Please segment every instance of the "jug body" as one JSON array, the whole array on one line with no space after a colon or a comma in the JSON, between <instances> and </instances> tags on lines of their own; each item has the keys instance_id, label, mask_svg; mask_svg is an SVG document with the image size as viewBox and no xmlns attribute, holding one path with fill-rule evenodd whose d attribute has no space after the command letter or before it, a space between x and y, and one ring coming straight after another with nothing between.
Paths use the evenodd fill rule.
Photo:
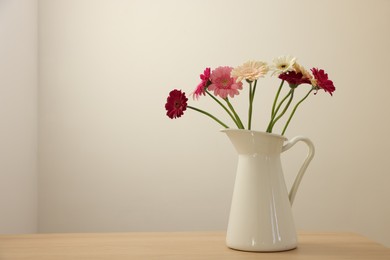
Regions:
<instances>
[{"instance_id":1,"label":"jug body","mask_svg":"<svg viewBox=\"0 0 390 260\"><path fill-rule=\"evenodd\" d=\"M281 162L281 156L283 145L286 140L283 136L254 131L244 130L229 130L222 130L227 134L236 149L238 156L238 162L236 176L228 224L226 240L227 246L234 249L248 251L283 251L293 249L297 247L297 235L293 218L289 196L285 183Z\"/></svg>"}]
</instances>

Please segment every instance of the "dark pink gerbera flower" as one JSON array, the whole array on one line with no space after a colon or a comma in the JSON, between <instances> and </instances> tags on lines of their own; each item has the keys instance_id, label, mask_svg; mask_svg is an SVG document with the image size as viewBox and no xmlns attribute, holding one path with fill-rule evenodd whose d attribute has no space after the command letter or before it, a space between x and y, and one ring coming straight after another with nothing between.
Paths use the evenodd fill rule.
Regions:
<instances>
[{"instance_id":1,"label":"dark pink gerbera flower","mask_svg":"<svg viewBox=\"0 0 390 260\"><path fill-rule=\"evenodd\" d=\"M191 95L193 96L193 99L198 99L200 95L205 95L205 91L207 87L210 83L210 78L211 70L210 68L206 68L204 71L204 73L200 75L201 82L200 82L195 90L195 91L190 94Z\"/></svg>"},{"instance_id":2,"label":"dark pink gerbera flower","mask_svg":"<svg viewBox=\"0 0 390 260\"><path fill-rule=\"evenodd\" d=\"M289 71L279 75L279 78L288 82L290 86L290 87L294 88L301 84L309 84L311 83L310 79L306 78L301 72L298 73L294 71Z\"/></svg>"},{"instance_id":3,"label":"dark pink gerbera flower","mask_svg":"<svg viewBox=\"0 0 390 260\"><path fill-rule=\"evenodd\" d=\"M165 104L165 108L167 111L166 115L170 118L172 119L177 118L182 116L187 107L187 103L188 99L185 95L185 93L180 90L175 89L170 92L168 97L167 99L167 103Z\"/></svg>"},{"instance_id":4,"label":"dark pink gerbera flower","mask_svg":"<svg viewBox=\"0 0 390 260\"><path fill-rule=\"evenodd\" d=\"M335 91L335 87L332 81L328 79L328 74L324 72L324 70L316 68L312 68L311 70L314 78L314 83L316 84L314 86L317 90L322 89L326 92L328 92L331 96L334 94L331 94Z\"/></svg>"}]
</instances>

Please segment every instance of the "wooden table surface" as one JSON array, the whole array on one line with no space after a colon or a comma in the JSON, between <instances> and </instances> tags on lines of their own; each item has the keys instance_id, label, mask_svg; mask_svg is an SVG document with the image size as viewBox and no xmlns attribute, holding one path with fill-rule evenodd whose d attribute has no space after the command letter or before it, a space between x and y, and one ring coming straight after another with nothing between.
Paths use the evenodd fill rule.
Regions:
<instances>
[{"instance_id":1,"label":"wooden table surface","mask_svg":"<svg viewBox=\"0 0 390 260\"><path fill-rule=\"evenodd\" d=\"M165 232L157 233L142 232L138 233L81 233L47 234L5 235L0 235L0 260L22 259L29 260L84 259L92 259L96 260L107 259L113 260L118 259L220 259L228 260L233 259L273 259L277 260L287 259L291 260L298 259L314 260L318 259L331 260L335 259L372 260L380 259L390 260L390 249L369 240L359 235L348 233L300 233L298 248L290 251L273 253L255 253L238 251L227 248L225 244L225 233L221 232Z\"/></svg>"}]
</instances>

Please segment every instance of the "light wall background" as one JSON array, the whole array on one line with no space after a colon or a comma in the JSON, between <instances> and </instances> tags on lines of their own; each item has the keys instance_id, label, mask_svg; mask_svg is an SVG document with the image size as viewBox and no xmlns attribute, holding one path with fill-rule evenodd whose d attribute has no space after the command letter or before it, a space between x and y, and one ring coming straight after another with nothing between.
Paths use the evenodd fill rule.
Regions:
<instances>
[{"instance_id":1,"label":"light wall background","mask_svg":"<svg viewBox=\"0 0 390 260\"><path fill-rule=\"evenodd\" d=\"M226 230L237 160L234 150L226 137L219 132L220 126L199 114L189 110L181 119L171 120L165 116L164 104L170 89L179 88L190 94L198 83L200 74L207 65L213 68L222 65L237 66L250 59L270 61L279 55L292 54L306 67L320 67L328 72L337 87L333 97L323 92L311 97L301 106L287 133L287 137L306 135L316 144L316 156L303 180L293 207L294 215L298 230L317 231L349 231L361 234L390 247L390 174L387 149L390 143L387 137L390 127L388 114L390 90L386 85L390 40L390 2L385 0L365 1L281 1L177 1L39 0L39 17L38 166L38 232L167 231ZM272 100L279 82L269 77L260 82L255 103L255 129L264 130L268 119ZM289 187L306 151L302 144L282 156L287 183ZM189 104L223 115L215 104L204 98L198 101L189 100ZM240 114L246 113L246 90L234 102Z\"/></svg>"},{"instance_id":2,"label":"light wall background","mask_svg":"<svg viewBox=\"0 0 390 260\"><path fill-rule=\"evenodd\" d=\"M37 61L38 46L37 21L37 1L23 0L11 1L0 1L0 233L28 233L37 231L37 92L38 88Z\"/></svg>"}]
</instances>

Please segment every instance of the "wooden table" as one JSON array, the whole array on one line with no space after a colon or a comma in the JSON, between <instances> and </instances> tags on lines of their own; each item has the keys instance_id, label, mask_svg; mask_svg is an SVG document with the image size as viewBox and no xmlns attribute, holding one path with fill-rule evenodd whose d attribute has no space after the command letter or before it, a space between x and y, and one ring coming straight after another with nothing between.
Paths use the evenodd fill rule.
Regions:
<instances>
[{"instance_id":1,"label":"wooden table","mask_svg":"<svg viewBox=\"0 0 390 260\"><path fill-rule=\"evenodd\" d=\"M285 252L271 253L257 253L243 252L230 249L225 246L225 234L221 232L197 232L175 233L146 233L106 233L52 234L4 235L0 235L0 260L19 259L32 260L83 259L92 259L96 260L107 259L113 260L118 259L220 259L228 260L233 259L287 259L291 260L298 259L314 260L318 259L331 260L335 259L372 260L380 259L390 260L390 249L373 242L359 235L347 233L299 233L299 245L297 249Z\"/></svg>"}]
</instances>

